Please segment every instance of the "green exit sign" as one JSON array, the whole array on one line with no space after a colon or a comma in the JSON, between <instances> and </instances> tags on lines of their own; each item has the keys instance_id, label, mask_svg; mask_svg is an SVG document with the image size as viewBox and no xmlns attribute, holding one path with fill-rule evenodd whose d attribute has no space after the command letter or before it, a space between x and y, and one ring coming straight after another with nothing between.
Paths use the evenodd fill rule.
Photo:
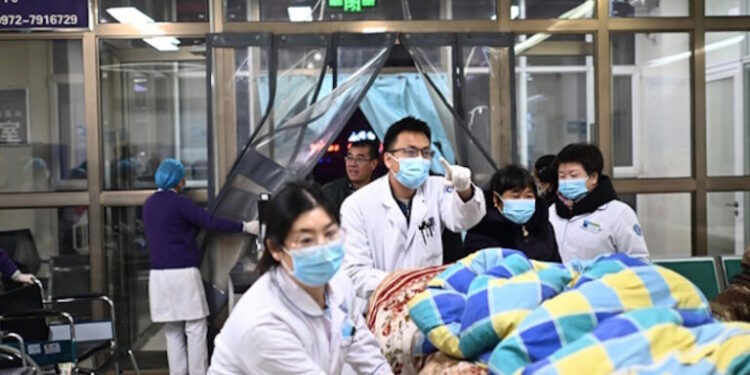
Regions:
<instances>
[{"instance_id":1,"label":"green exit sign","mask_svg":"<svg viewBox=\"0 0 750 375\"><path fill-rule=\"evenodd\" d=\"M328 0L329 7L334 8L342 8L346 12L363 12L364 8L370 8L375 7L376 0Z\"/></svg>"}]
</instances>

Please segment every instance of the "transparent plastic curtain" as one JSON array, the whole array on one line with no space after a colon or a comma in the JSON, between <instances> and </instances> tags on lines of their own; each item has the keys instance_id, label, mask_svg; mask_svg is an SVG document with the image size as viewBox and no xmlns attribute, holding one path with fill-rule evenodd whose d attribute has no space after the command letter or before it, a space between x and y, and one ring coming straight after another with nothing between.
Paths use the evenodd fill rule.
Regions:
<instances>
[{"instance_id":1,"label":"transparent plastic curtain","mask_svg":"<svg viewBox=\"0 0 750 375\"><path fill-rule=\"evenodd\" d=\"M285 182L307 176L324 152L348 121L387 59L395 38L393 34L370 34L362 41L372 52L349 65L349 76L333 90L322 96L320 92L327 61L335 61L324 56L322 64L315 54L322 52L316 36L295 36L296 41L287 40L289 65L282 62L286 52L282 38L275 36L273 46L267 59L269 63L268 78L278 85L270 85L266 95L275 99L267 103L270 109L236 162L216 199L211 202L210 208L215 215L248 220L257 218L257 199L262 192L277 192ZM229 272L244 253L246 261L240 273L250 284L258 277L254 267L259 256L254 239L246 235L227 235L208 233L203 240L204 258L202 268L203 278L212 284L209 294L227 290ZM217 294L216 301L208 301L213 315L226 299ZM281 95L302 89L306 94L296 96L296 100L289 101ZM359 53L340 47L331 52L338 54ZM330 39L336 46L346 37L334 34ZM239 113L241 107L250 105L246 100L235 104ZM302 81L306 89L290 87ZM288 80L284 77L303 76L310 78ZM282 107L277 108L277 99ZM303 43L313 44L313 48Z\"/></svg>"},{"instance_id":2,"label":"transparent plastic curtain","mask_svg":"<svg viewBox=\"0 0 750 375\"><path fill-rule=\"evenodd\" d=\"M513 60L506 57L512 55L512 38L504 34L483 34L475 36L471 34L404 34L401 40L408 49L420 72L428 83L429 90L446 134L455 153L457 162L472 169L474 182L483 187L487 185L492 175L498 168L497 160L503 159L501 155L510 154L509 143L502 140L510 136L504 129L511 124L503 124L502 118L512 118L512 85L502 79L512 76Z\"/></svg>"},{"instance_id":3,"label":"transparent plastic curtain","mask_svg":"<svg viewBox=\"0 0 750 375\"><path fill-rule=\"evenodd\" d=\"M502 137L501 111L504 109L501 103L503 97L502 90L512 87L507 81L504 85L502 79L510 74L501 74L502 63L509 47L470 46L460 47L462 51L461 60L463 75L461 97L462 102L461 113L469 133L473 135L475 139L470 139L462 134L457 135L459 142L469 146L461 150L467 164L472 166L475 177L479 182L483 183L489 180L496 169L495 165L489 162L482 150L487 151L496 161L499 154L497 148L502 147L497 140Z\"/></svg>"},{"instance_id":4,"label":"transparent plastic curtain","mask_svg":"<svg viewBox=\"0 0 750 375\"><path fill-rule=\"evenodd\" d=\"M333 91L321 98L313 105L288 120L268 134L263 134L251 142L252 148L300 177L306 176L325 151L327 147L341 130L359 103L374 79L376 73L382 66L387 58L390 51L390 46L384 46L370 53L367 58L360 61L357 67L353 66L345 81L337 86ZM350 54L351 49L339 48L337 54ZM268 146L272 144L276 145L273 151Z\"/></svg>"},{"instance_id":5,"label":"transparent plastic curtain","mask_svg":"<svg viewBox=\"0 0 750 375\"><path fill-rule=\"evenodd\" d=\"M326 69L327 57L326 53L329 49L328 37L323 35L287 35L274 37L274 43L277 47L276 64L275 92L269 115L263 124L263 132L267 134L284 122L307 108L316 100L319 92L319 84ZM269 83L269 76L258 76L258 86L267 87ZM261 94L259 98L261 104L267 106L270 98Z\"/></svg>"},{"instance_id":6,"label":"transparent plastic curtain","mask_svg":"<svg viewBox=\"0 0 750 375\"><path fill-rule=\"evenodd\" d=\"M424 121L430 126L432 138L433 149L437 152L433 161L432 170L436 173L440 174L444 173L439 162L439 156L443 157L451 163L455 162L452 144L447 138L440 117L428 90L428 85L420 73L398 73L396 74L381 74L376 80L361 103L360 108L379 139L383 138L389 126L404 117L413 116Z\"/></svg>"},{"instance_id":7,"label":"transparent plastic curtain","mask_svg":"<svg viewBox=\"0 0 750 375\"><path fill-rule=\"evenodd\" d=\"M235 181L241 188L225 188L211 205L212 212L221 216L247 219L257 217L257 197L260 191L272 189L283 181L287 173L268 160L251 157L253 150L248 151L250 134L258 137L268 134L290 117L304 110L315 100L318 90L318 84L326 68L327 53L330 42L328 36L308 35L272 36L268 34L255 34L244 37L229 35L232 43L252 42L260 46L233 48L235 69L229 85L234 87L234 112L237 119L238 139L248 140L237 144L244 144L232 170L243 170L252 175L253 171L264 178L257 182L247 175L238 175ZM222 304L224 299L217 290L226 290L229 272L240 260L239 269L253 267L256 260L254 240L246 236L225 236L213 234L205 237L203 241L204 249L222 248L233 249L238 251L205 251L203 266L204 275L216 286L215 290L208 289L209 295L214 294L216 298L209 300L212 311ZM251 283L256 276L237 271L238 283ZM258 182L262 187L248 188Z\"/></svg>"},{"instance_id":8,"label":"transparent plastic curtain","mask_svg":"<svg viewBox=\"0 0 750 375\"><path fill-rule=\"evenodd\" d=\"M232 75L224 75L221 81L217 80L215 87L217 97L226 99L227 103L216 103L220 106L230 106L235 107L235 118L237 139L247 139L258 129L268 110L268 103L270 92L268 62L270 47L270 41L267 45L259 46L215 49L215 54L222 53L229 55L234 62ZM245 106L235 106L234 103L245 103ZM245 146L241 142L238 146L240 150ZM223 90L224 94L218 94L218 90Z\"/></svg>"}]
</instances>

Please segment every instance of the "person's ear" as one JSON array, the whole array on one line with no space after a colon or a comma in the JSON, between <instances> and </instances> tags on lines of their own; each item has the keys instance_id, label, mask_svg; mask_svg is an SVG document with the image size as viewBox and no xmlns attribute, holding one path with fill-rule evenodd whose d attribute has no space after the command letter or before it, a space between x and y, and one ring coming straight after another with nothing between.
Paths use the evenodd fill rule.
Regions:
<instances>
[{"instance_id":1,"label":"person's ear","mask_svg":"<svg viewBox=\"0 0 750 375\"><path fill-rule=\"evenodd\" d=\"M387 153L383 156L385 166L390 170L394 170L398 169L398 162L391 154Z\"/></svg>"},{"instance_id":2,"label":"person's ear","mask_svg":"<svg viewBox=\"0 0 750 375\"><path fill-rule=\"evenodd\" d=\"M283 252L279 246L277 246L275 242L270 239L267 238L265 241L266 251L269 251L271 256L277 261L281 263Z\"/></svg>"},{"instance_id":3,"label":"person's ear","mask_svg":"<svg viewBox=\"0 0 750 375\"><path fill-rule=\"evenodd\" d=\"M590 176L591 181L593 185L596 185L598 183L599 177L599 173L597 172L593 172Z\"/></svg>"},{"instance_id":4,"label":"person's ear","mask_svg":"<svg viewBox=\"0 0 750 375\"><path fill-rule=\"evenodd\" d=\"M589 177L586 182L587 190L591 191L597 186L599 178L599 174L597 172L593 172L593 173L589 175Z\"/></svg>"},{"instance_id":5,"label":"person's ear","mask_svg":"<svg viewBox=\"0 0 750 375\"><path fill-rule=\"evenodd\" d=\"M503 208L503 203L496 193L493 193L492 198L493 196L493 202L495 207L497 207L501 212Z\"/></svg>"}]
</instances>

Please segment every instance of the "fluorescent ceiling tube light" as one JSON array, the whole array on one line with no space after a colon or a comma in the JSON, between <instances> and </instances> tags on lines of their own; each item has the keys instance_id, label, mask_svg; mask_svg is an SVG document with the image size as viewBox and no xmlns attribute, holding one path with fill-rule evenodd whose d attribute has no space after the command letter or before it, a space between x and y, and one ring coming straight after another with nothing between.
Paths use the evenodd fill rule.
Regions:
<instances>
[{"instance_id":1,"label":"fluorescent ceiling tube light","mask_svg":"<svg viewBox=\"0 0 750 375\"><path fill-rule=\"evenodd\" d=\"M589 17L593 14L595 3L593 0L587 0L587 1L565 13L560 16L559 19L579 19ZM548 39L552 35L545 33L538 33L515 45L514 50L515 54L519 55L538 44Z\"/></svg>"},{"instance_id":2,"label":"fluorescent ceiling tube light","mask_svg":"<svg viewBox=\"0 0 750 375\"><path fill-rule=\"evenodd\" d=\"M153 19L136 8L134 7L113 7L106 10L107 13L120 23L125 24L134 24L132 25L154 23Z\"/></svg>"},{"instance_id":3,"label":"fluorescent ceiling tube light","mask_svg":"<svg viewBox=\"0 0 750 375\"><path fill-rule=\"evenodd\" d=\"M387 31L388 30L384 27L366 27L361 30L362 33L366 34L383 33Z\"/></svg>"},{"instance_id":4,"label":"fluorescent ceiling tube light","mask_svg":"<svg viewBox=\"0 0 750 375\"><path fill-rule=\"evenodd\" d=\"M163 30L154 25L154 20L150 17L134 7L114 7L112 8L107 8L106 12L117 21L122 24L127 24L136 26L142 32L148 34L164 34ZM143 38L143 41L159 51L178 51L180 42L179 40L173 37L160 37L155 37Z\"/></svg>"},{"instance_id":5,"label":"fluorescent ceiling tube light","mask_svg":"<svg viewBox=\"0 0 750 375\"><path fill-rule=\"evenodd\" d=\"M144 38L143 41L150 45L159 51L178 51L179 49L178 44L179 46L180 41L173 37L152 37L150 38Z\"/></svg>"},{"instance_id":6,"label":"fluorescent ceiling tube light","mask_svg":"<svg viewBox=\"0 0 750 375\"><path fill-rule=\"evenodd\" d=\"M651 60L646 63L644 67L650 68L659 67L680 61L688 58L692 55L690 50L683 52L663 57ZM745 40L745 35L740 35L731 38L711 43L705 46L705 51L708 52L732 46L741 43Z\"/></svg>"},{"instance_id":7,"label":"fluorescent ceiling tube light","mask_svg":"<svg viewBox=\"0 0 750 375\"><path fill-rule=\"evenodd\" d=\"M313 20L312 12L313 12L312 8L308 6L291 6L287 8L288 12L288 15L291 22L312 22Z\"/></svg>"}]
</instances>

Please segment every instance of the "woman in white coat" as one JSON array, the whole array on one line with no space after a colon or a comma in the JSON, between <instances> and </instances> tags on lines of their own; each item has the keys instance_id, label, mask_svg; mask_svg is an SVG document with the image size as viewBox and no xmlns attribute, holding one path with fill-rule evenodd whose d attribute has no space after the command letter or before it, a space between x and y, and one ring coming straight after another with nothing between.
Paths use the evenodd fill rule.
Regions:
<instances>
[{"instance_id":1,"label":"woman in white coat","mask_svg":"<svg viewBox=\"0 0 750 375\"><path fill-rule=\"evenodd\" d=\"M649 254L637 216L631 207L618 200L610 178L602 174L603 166L603 155L597 147L589 144L572 144L565 147L556 157L559 182L557 201L550 209L549 219L553 226L560 255L564 263L573 260L590 260L601 254L614 253L623 253L635 258L648 260Z\"/></svg>"},{"instance_id":2,"label":"woman in white coat","mask_svg":"<svg viewBox=\"0 0 750 375\"><path fill-rule=\"evenodd\" d=\"M286 185L270 202L265 210L266 226L265 251L259 265L262 276L240 300L216 339L209 374L340 374L345 365L361 374L392 374L391 370L363 319L353 308L354 294L351 283L344 272L338 272L344 255L343 234L339 227L338 219L318 188L299 183Z\"/></svg>"}]
</instances>

